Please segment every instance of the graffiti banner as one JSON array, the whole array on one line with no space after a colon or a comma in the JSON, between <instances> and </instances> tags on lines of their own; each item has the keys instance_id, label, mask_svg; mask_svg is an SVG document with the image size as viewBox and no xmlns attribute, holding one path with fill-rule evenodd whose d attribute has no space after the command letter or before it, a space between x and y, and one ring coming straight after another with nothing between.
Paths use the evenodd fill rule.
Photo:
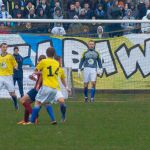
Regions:
<instances>
[{"instance_id":1,"label":"graffiti banner","mask_svg":"<svg viewBox=\"0 0 150 150\"><path fill-rule=\"evenodd\" d=\"M103 69L103 73L102 77L97 79L97 89L116 90L121 90L150 89L150 81L149 77L150 73L150 39L148 34L130 34L125 36L105 39L93 39L96 43L95 49L100 53ZM87 50L87 43L90 39L89 38L57 37L53 37L46 35L24 34L2 34L0 37L0 43L5 42L9 44L8 52L13 53L14 46L18 46L20 50L20 53L23 57L24 62L24 66L30 67L34 67L37 62L37 58L42 54L46 54L46 50L49 46L53 46L56 50L57 55L63 57L63 63L64 67L73 68L73 82L75 87L81 88L83 84L83 79L77 77L77 71L81 57L82 53Z\"/></svg>"}]
</instances>

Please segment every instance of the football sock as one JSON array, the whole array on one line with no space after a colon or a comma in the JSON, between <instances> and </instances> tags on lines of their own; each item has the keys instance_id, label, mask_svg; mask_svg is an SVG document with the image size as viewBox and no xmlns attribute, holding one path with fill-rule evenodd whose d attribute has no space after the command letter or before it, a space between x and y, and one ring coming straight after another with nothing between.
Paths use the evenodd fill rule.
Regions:
<instances>
[{"instance_id":1,"label":"football sock","mask_svg":"<svg viewBox=\"0 0 150 150\"><path fill-rule=\"evenodd\" d=\"M66 105L64 104L60 104L60 109L62 116L63 121L64 120L66 116Z\"/></svg>"},{"instance_id":2,"label":"football sock","mask_svg":"<svg viewBox=\"0 0 150 150\"><path fill-rule=\"evenodd\" d=\"M55 121L55 117L53 111L53 109L51 105L46 105L45 107L48 113L51 120L51 121Z\"/></svg>"},{"instance_id":3,"label":"football sock","mask_svg":"<svg viewBox=\"0 0 150 150\"><path fill-rule=\"evenodd\" d=\"M88 95L88 88L86 86L84 89L84 95L87 99Z\"/></svg>"},{"instance_id":4,"label":"football sock","mask_svg":"<svg viewBox=\"0 0 150 150\"><path fill-rule=\"evenodd\" d=\"M11 96L15 107L19 106L18 105L17 98L16 96Z\"/></svg>"},{"instance_id":5,"label":"football sock","mask_svg":"<svg viewBox=\"0 0 150 150\"><path fill-rule=\"evenodd\" d=\"M30 115L32 112L32 108L30 103L26 102L24 102L23 105L25 109L26 110L27 110Z\"/></svg>"},{"instance_id":6,"label":"football sock","mask_svg":"<svg viewBox=\"0 0 150 150\"><path fill-rule=\"evenodd\" d=\"M94 100L95 92L95 88L91 88L91 99Z\"/></svg>"},{"instance_id":7,"label":"football sock","mask_svg":"<svg viewBox=\"0 0 150 150\"><path fill-rule=\"evenodd\" d=\"M24 117L24 121L27 122L29 121L29 113L25 108Z\"/></svg>"},{"instance_id":8,"label":"football sock","mask_svg":"<svg viewBox=\"0 0 150 150\"><path fill-rule=\"evenodd\" d=\"M31 122L34 123L35 123L35 119L37 118L41 107L39 106L34 106L34 108L32 110Z\"/></svg>"}]
</instances>

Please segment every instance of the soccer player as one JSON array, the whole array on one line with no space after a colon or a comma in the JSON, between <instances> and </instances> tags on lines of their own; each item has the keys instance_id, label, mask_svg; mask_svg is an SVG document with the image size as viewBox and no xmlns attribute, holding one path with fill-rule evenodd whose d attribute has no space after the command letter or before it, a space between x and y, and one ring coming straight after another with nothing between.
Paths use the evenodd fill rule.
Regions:
<instances>
[{"instance_id":1,"label":"soccer player","mask_svg":"<svg viewBox=\"0 0 150 150\"><path fill-rule=\"evenodd\" d=\"M88 50L83 53L81 60L79 64L78 75L80 78L81 74L82 65L84 68L83 76L84 80L84 90L85 102L88 102L88 87L90 81L91 83L91 97L90 101L93 102L94 102L95 91L96 83L97 74L100 75L102 74L102 66L99 54L96 50L95 52L95 42L92 40L91 39L88 43ZM98 63L98 68L97 66Z\"/></svg>"},{"instance_id":2,"label":"soccer player","mask_svg":"<svg viewBox=\"0 0 150 150\"><path fill-rule=\"evenodd\" d=\"M41 73L34 74L34 72L31 76L30 74L30 79L36 81L34 88L27 92L27 94L26 94L22 97L20 101L24 107L25 109L24 115L24 119L16 124L24 124L22 125L28 124L29 120L29 116L32 112L32 108L31 105L34 101L35 103L35 98L38 92L38 91L42 85L42 78ZM46 108L49 113L50 111L50 117L52 124L56 124L56 123L53 111L51 104L50 106L47 106ZM46 59L46 56L44 55L40 55L38 61L39 62L44 59ZM37 125L38 121L36 118L36 123Z\"/></svg>"},{"instance_id":3,"label":"soccer player","mask_svg":"<svg viewBox=\"0 0 150 150\"><path fill-rule=\"evenodd\" d=\"M46 107L46 104L54 101L57 91L57 89L59 85L58 78L59 64L55 59L54 61L55 51L53 47L49 47L46 52L48 58L43 60L36 66L36 69L35 74L37 70L38 71L41 71L43 80L43 84L39 91L38 92L35 103L34 108L32 110L31 123L35 123L35 119L37 118L39 112L42 105L43 103ZM64 104L64 100L60 100L58 101L62 104ZM48 113L49 115L49 112Z\"/></svg>"},{"instance_id":4,"label":"soccer player","mask_svg":"<svg viewBox=\"0 0 150 150\"><path fill-rule=\"evenodd\" d=\"M18 69L16 70L15 68L14 71L13 77L14 83L15 86L16 82L17 81L19 89L20 95L22 98L24 94L23 87L23 71L22 67L23 63L23 59L21 55L19 53L19 48L18 47L14 47L14 52L13 56L14 56L16 61L18 64Z\"/></svg>"},{"instance_id":5,"label":"soccer player","mask_svg":"<svg viewBox=\"0 0 150 150\"><path fill-rule=\"evenodd\" d=\"M3 86L7 89L10 95L11 96L14 103L14 106L16 110L18 110L18 106L17 97L15 91L15 89L13 81L13 69L17 69L18 67L18 65L15 59L12 54L7 53L7 49L8 45L6 43L2 43L1 46L0 64L0 88L1 90Z\"/></svg>"},{"instance_id":6,"label":"soccer player","mask_svg":"<svg viewBox=\"0 0 150 150\"><path fill-rule=\"evenodd\" d=\"M63 94L62 90L62 86L60 85L63 85L66 89L68 93L71 93L71 91L68 87L66 81L66 76L64 71L62 67L62 61L60 57L59 56L55 56L55 58L59 63L60 67L59 68L58 74L59 78L59 83L60 83L58 88L57 91L55 99L57 101L64 101L65 97ZM62 114L61 118L62 116L62 123L64 123L66 119L66 105L63 103L61 103L60 106L61 116Z\"/></svg>"}]
</instances>

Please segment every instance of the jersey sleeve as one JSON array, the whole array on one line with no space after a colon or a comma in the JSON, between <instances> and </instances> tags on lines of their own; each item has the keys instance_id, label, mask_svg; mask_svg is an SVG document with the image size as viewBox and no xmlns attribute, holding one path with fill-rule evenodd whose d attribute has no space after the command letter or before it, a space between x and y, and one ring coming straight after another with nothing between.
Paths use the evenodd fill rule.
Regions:
<instances>
[{"instance_id":1,"label":"jersey sleeve","mask_svg":"<svg viewBox=\"0 0 150 150\"><path fill-rule=\"evenodd\" d=\"M37 70L40 71L42 70L44 65L43 66L44 62L42 61L44 60L40 61L36 67Z\"/></svg>"},{"instance_id":2,"label":"jersey sleeve","mask_svg":"<svg viewBox=\"0 0 150 150\"><path fill-rule=\"evenodd\" d=\"M102 68L102 65L99 52L96 51L98 56L97 59L98 64L99 68Z\"/></svg>"},{"instance_id":3,"label":"jersey sleeve","mask_svg":"<svg viewBox=\"0 0 150 150\"><path fill-rule=\"evenodd\" d=\"M60 77L63 81L66 77L64 70L62 68L62 72Z\"/></svg>"},{"instance_id":4,"label":"jersey sleeve","mask_svg":"<svg viewBox=\"0 0 150 150\"><path fill-rule=\"evenodd\" d=\"M79 65L79 69L81 69L83 65L85 58L85 52L83 52Z\"/></svg>"}]
</instances>

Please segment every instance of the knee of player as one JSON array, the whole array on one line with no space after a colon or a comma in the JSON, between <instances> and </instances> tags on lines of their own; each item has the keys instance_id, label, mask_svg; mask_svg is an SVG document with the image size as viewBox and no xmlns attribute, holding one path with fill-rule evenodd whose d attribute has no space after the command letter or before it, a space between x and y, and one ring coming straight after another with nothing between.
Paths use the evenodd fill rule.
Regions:
<instances>
[{"instance_id":1,"label":"knee of player","mask_svg":"<svg viewBox=\"0 0 150 150\"><path fill-rule=\"evenodd\" d=\"M59 103L64 104L65 102L64 98L59 98L58 101Z\"/></svg>"},{"instance_id":2,"label":"knee of player","mask_svg":"<svg viewBox=\"0 0 150 150\"><path fill-rule=\"evenodd\" d=\"M9 92L10 96L14 96L17 97L15 92Z\"/></svg>"},{"instance_id":3,"label":"knee of player","mask_svg":"<svg viewBox=\"0 0 150 150\"><path fill-rule=\"evenodd\" d=\"M36 100L35 102L35 106L41 106L42 104L40 101Z\"/></svg>"}]
</instances>

